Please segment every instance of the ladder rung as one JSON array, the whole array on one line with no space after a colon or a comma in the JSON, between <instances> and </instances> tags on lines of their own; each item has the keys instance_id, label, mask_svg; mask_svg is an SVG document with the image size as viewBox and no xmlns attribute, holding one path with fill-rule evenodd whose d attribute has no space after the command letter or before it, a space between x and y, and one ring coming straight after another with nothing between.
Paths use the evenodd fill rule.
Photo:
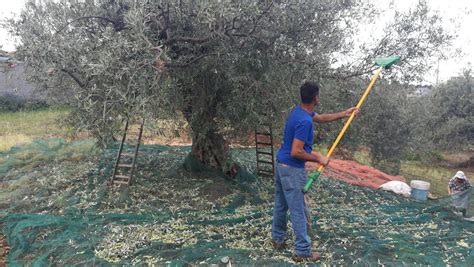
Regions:
<instances>
[{"instance_id":1,"label":"ladder rung","mask_svg":"<svg viewBox=\"0 0 474 267\"><path fill-rule=\"evenodd\" d=\"M114 184L124 184L128 185L130 183L128 181L116 180L114 180Z\"/></svg>"},{"instance_id":2,"label":"ladder rung","mask_svg":"<svg viewBox=\"0 0 474 267\"><path fill-rule=\"evenodd\" d=\"M274 144L270 143L260 142L256 142L257 145L266 145L271 146Z\"/></svg>"},{"instance_id":3,"label":"ladder rung","mask_svg":"<svg viewBox=\"0 0 474 267\"><path fill-rule=\"evenodd\" d=\"M133 166L133 164L118 164L118 167L128 168L132 168Z\"/></svg>"},{"instance_id":4,"label":"ladder rung","mask_svg":"<svg viewBox=\"0 0 474 267\"><path fill-rule=\"evenodd\" d=\"M135 155L135 153L123 153L120 155L125 156L129 156L134 157Z\"/></svg>"},{"instance_id":5,"label":"ladder rung","mask_svg":"<svg viewBox=\"0 0 474 267\"><path fill-rule=\"evenodd\" d=\"M271 171L260 170L259 169L258 174L270 175L273 175L273 172Z\"/></svg>"},{"instance_id":6,"label":"ladder rung","mask_svg":"<svg viewBox=\"0 0 474 267\"><path fill-rule=\"evenodd\" d=\"M115 178L122 179L130 179L130 176L122 175L115 175L114 179Z\"/></svg>"},{"instance_id":7,"label":"ladder rung","mask_svg":"<svg viewBox=\"0 0 474 267\"><path fill-rule=\"evenodd\" d=\"M137 143L135 142L124 142L124 144L135 147L136 145L137 147ZM136 141L134 140L125 140L128 141Z\"/></svg>"},{"instance_id":8,"label":"ladder rung","mask_svg":"<svg viewBox=\"0 0 474 267\"><path fill-rule=\"evenodd\" d=\"M256 161L260 163L272 164L273 165L274 164L273 161L258 160Z\"/></svg>"},{"instance_id":9,"label":"ladder rung","mask_svg":"<svg viewBox=\"0 0 474 267\"><path fill-rule=\"evenodd\" d=\"M269 152L258 151L257 149L257 154L269 155L273 156L273 153Z\"/></svg>"},{"instance_id":10,"label":"ladder rung","mask_svg":"<svg viewBox=\"0 0 474 267\"><path fill-rule=\"evenodd\" d=\"M271 136L273 134L266 132L255 132L256 135L258 135Z\"/></svg>"}]
</instances>

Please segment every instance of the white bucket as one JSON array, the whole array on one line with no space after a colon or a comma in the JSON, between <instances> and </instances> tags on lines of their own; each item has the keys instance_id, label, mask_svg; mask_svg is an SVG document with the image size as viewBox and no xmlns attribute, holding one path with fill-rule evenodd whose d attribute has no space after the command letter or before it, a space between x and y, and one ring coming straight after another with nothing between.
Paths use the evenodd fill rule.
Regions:
<instances>
[{"instance_id":1,"label":"white bucket","mask_svg":"<svg viewBox=\"0 0 474 267\"><path fill-rule=\"evenodd\" d=\"M416 200L421 201L426 201L429 191L430 187L430 183L424 181L418 180L412 180L410 183L410 187L412 188L411 193L411 197Z\"/></svg>"},{"instance_id":2,"label":"white bucket","mask_svg":"<svg viewBox=\"0 0 474 267\"><path fill-rule=\"evenodd\" d=\"M430 187L430 183L428 182L423 181L419 180L412 180L410 183L410 187L413 188L421 190L428 190L429 192Z\"/></svg>"}]
</instances>

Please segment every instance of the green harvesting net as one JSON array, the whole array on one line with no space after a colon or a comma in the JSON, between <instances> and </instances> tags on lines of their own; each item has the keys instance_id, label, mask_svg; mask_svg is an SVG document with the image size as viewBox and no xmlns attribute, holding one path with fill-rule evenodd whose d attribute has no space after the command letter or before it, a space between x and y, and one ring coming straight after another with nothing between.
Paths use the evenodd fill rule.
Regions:
<instances>
[{"instance_id":1,"label":"green harvesting net","mask_svg":"<svg viewBox=\"0 0 474 267\"><path fill-rule=\"evenodd\" d=\"M7 261L12 265L87 265L165 263L174 265L219 264L292 264L291 256L292 238L290 229L289 250L274 251L270 243L270 232L273 191L271 178L259 178L253 175L255 156L254 149L233 149L232 155L248 172L242 171L234 181L208 171L192 174L181 168L190 148L149 145L141 146L135 184L129 188L111 187L106 184L111 176L116 146L99 153L91 141L67 143L57 138L16 148L0 155L0 173L1 179L0 204L2 208L0 224L11 248ZM314 247L321 251L323 258L322 263L351 265L402 264L443 265L447 264L468 265L474 262L473 239L473 222L466 221L452 211L450 198L424 203L416 203L390 193L352 186L322 177L311 192L313 225L315 236Z\"/></svg>"}]
</instances>

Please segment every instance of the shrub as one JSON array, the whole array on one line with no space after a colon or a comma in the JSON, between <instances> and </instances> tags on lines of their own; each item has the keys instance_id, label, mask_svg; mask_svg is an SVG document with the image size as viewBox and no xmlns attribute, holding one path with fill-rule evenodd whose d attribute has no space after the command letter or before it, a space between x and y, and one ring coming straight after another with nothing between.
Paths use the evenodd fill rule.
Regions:
<instances>
[{"instance_id":1,"label":"shrub","mask_svg":"<svg viewBox=\"0 0 474 267\"><path fill-rule=\"evenodd\" d=\"M35 110L48 107L49 106L45 100L33 99L28 99L12 94L6 94L0 96L0 111L6 112L4 111L12 112L28 110Z\"/></svg>"}]
</instances>

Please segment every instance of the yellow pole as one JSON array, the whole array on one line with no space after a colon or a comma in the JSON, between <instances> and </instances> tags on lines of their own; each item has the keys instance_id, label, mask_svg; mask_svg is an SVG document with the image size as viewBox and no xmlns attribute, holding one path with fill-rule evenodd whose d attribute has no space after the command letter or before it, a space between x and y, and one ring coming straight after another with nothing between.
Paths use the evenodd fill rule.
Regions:
<instances>
[{"instance_id":1,"label":"yellow pole","mask_svg":"<svg viewBox=\"0 0 474 267\"><path fill-rule=\"evenodd\" d=\"M355 116L355 110L346 122L344 126L333 144L328 152L327 156L328 158L331 156L345 132L351 123ZM382 71L383 67L379 67L364 93L356 106L359 110L366 98L370 92L375 82ZM314 181L317 179L324 169L324 165L320 165L316 171L311 172L308 176L308 180L303 189L305 193L310 189Z\"/></svg>"},{"instance_id":2,"label":"yellow pole","mask_svg":"<svg viewBox=\"0 0 474 267\"><path fill-rule=\"evenodd\" d=\"M355 116L355 111L354 111L346 122L344 126L339 134L327 154L328 159L332 154L346 131L353 120ZM356 106L359 110L363 103L370 92L374 84L381 72L383 68L384 67L379 67L381 68L378 68L375 74L364 93ZM325 166L322 165L318 168L318 172L322 172Z\"/></svg>"}]
</instances>

